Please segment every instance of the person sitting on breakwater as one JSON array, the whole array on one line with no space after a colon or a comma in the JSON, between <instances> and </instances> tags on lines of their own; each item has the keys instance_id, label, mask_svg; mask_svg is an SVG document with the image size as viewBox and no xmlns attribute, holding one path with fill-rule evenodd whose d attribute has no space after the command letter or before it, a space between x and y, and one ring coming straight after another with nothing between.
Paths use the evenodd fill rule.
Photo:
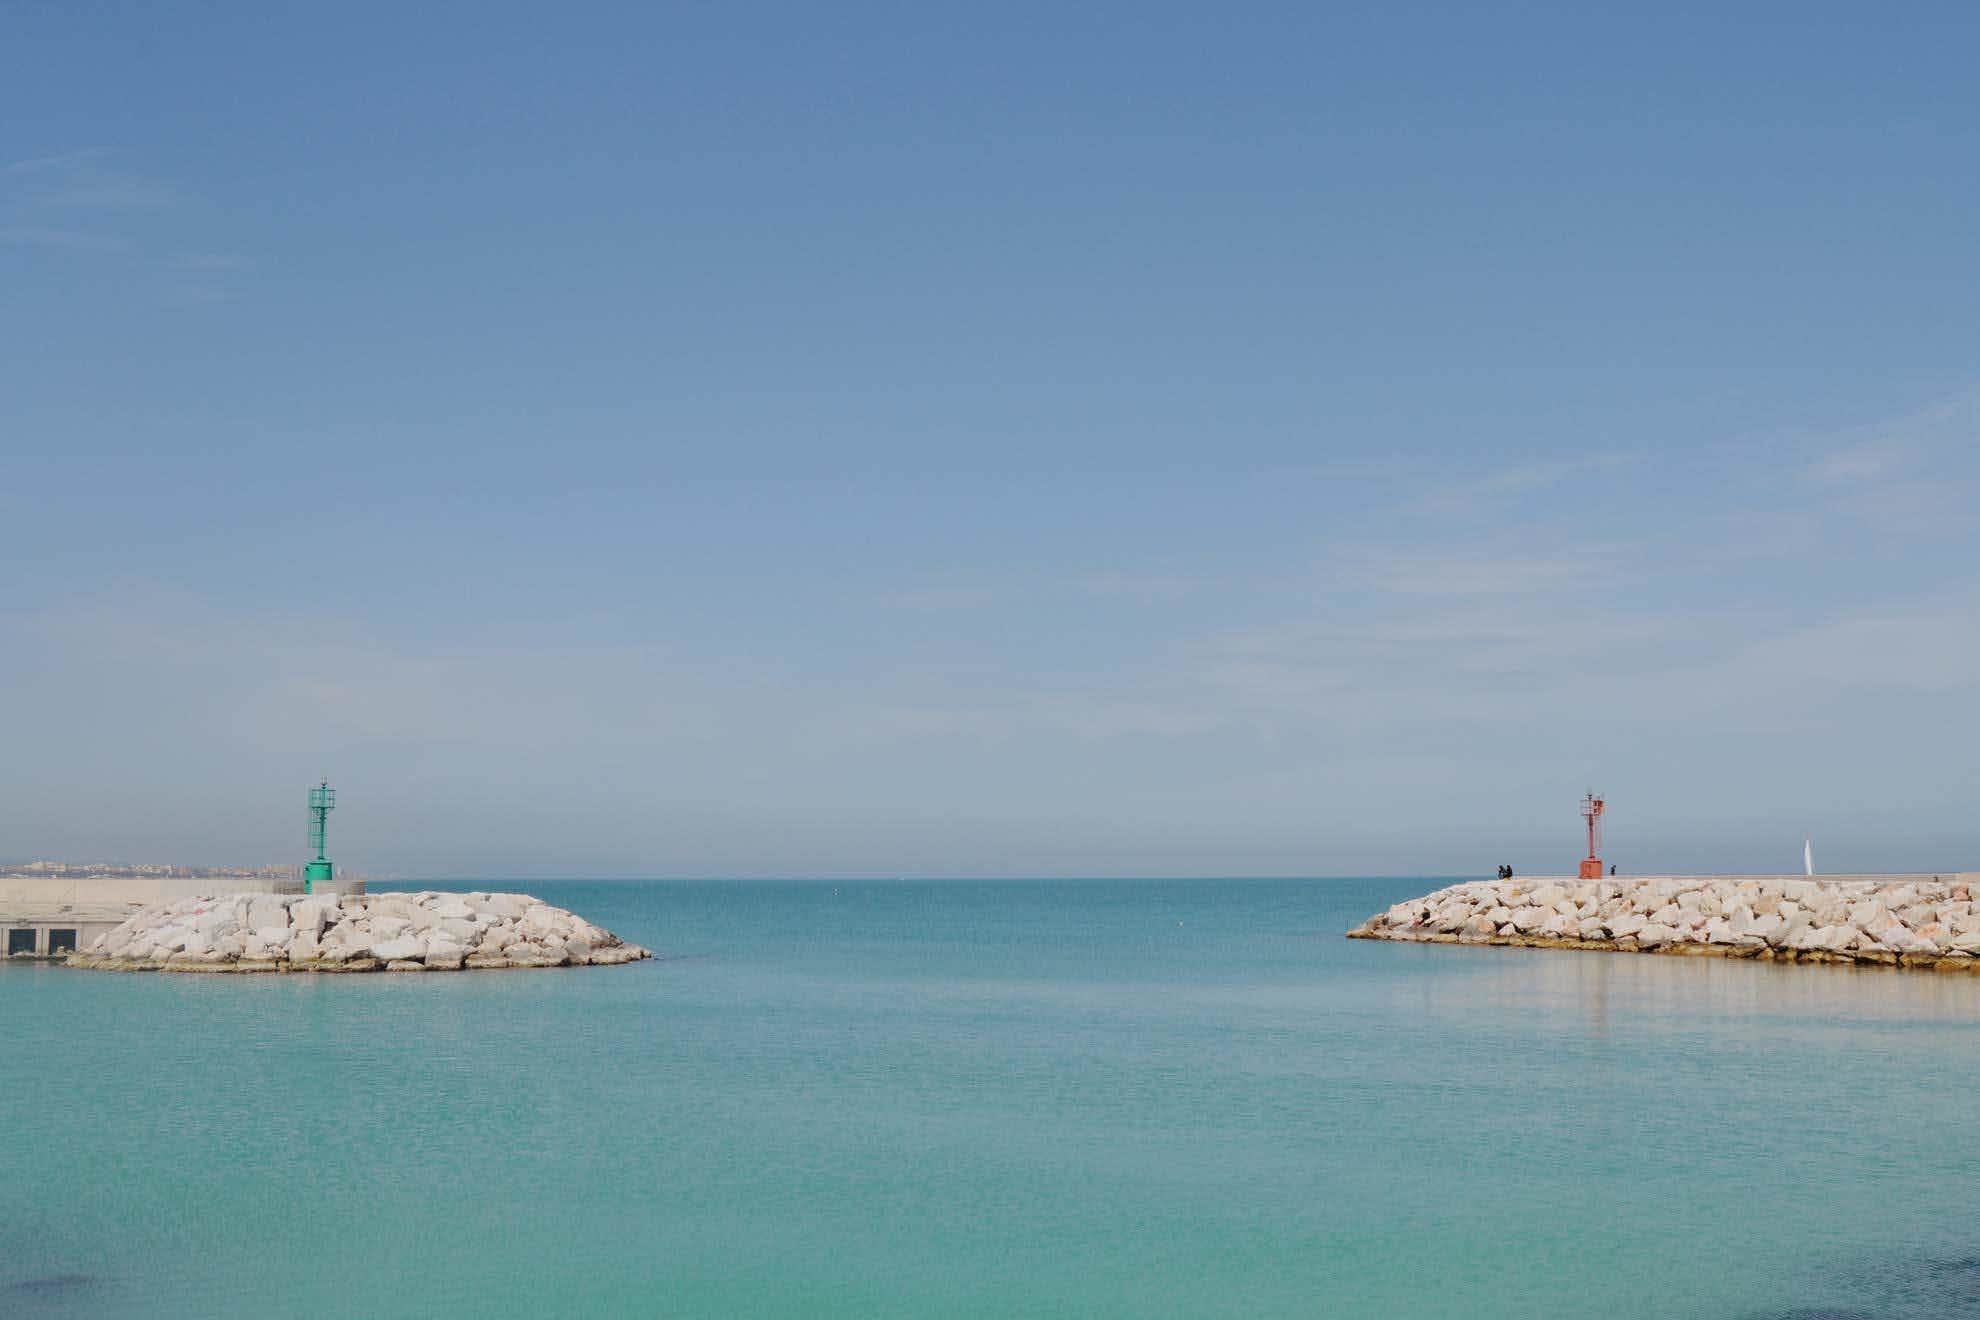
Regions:
<instances>
[{"instance_id":1,"label":"person sitting on breakwater","mask_svg":"<svg viewBox=\"0 0 1980 1320\"><path fill-rule=\"evenodd\" d=\"M1609 875L1613 877L1617 874L1616 865L1612 863L1609 868Z\"/></svg>"}]
</instances>

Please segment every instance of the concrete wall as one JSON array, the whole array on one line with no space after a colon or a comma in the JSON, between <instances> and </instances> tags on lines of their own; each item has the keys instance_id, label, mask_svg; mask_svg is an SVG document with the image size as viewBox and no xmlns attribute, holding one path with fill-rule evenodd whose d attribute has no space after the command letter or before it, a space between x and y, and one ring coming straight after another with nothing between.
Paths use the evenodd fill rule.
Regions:
<instances>
[{"instance_id":1,"label":"concrete wall","mask_svg":"<svg viewBox=\"0 0 1980 1320\"><path fill-rule=\"evenodd\" d=\"M51 932L75 930L78 949L117 925L142 907L179 898L238 893L302 893L302 882L234 877L77 877L38 875L0 875L0 959L5 959L15 931L30 932L33 950L22 957L50 957ZM338 893L364 893L364 882L337 880L327 888Z\"/></svg>"},{"instance_id":2,"label":"concrete wall","mask_svg":"<svg viewBox=\"0 0 1980 1320\"><path fill-rule=\"evenodd\" d=\"M141 905L214 893L301 893L301 880L284 881L235 877L199 878L154 876L90 877L0 874L0 905L43 904L118 903Z\"/></svg>"},{"instance_id":3,"label":"concrete wall","mask_svg":"<svg viewBox=\"0 0 1980 1320\"><path fill-rule=\"evenodd\" d=\"M80 949L98 936L107 933L125 918L120 914L112 918L53 915L30 917L0 915L0 956L44 958L66 956L53 952L53 940L57 932L75 931L73 948ZM17 930L32 938L32 948L22 954L7 953L18 942L13 935Z\"/></svg>"}]
</instances>

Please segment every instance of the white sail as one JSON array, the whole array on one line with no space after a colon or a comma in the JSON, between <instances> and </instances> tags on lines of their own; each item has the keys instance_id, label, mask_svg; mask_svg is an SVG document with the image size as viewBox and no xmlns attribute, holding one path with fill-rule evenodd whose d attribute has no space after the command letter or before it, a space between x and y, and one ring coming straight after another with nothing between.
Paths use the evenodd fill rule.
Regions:
<instances>
[{"instance_id":1,"label":"white sail","mask_svg":"<svg viewBox=\"0 0 1980 1320\"><path fill-rule=\"evenodd\" d=\"M1805 875L1813 877L1815 874L1812 856L1812 840L1804 840L1804 859Z\"/></svg>"}]
</instances>

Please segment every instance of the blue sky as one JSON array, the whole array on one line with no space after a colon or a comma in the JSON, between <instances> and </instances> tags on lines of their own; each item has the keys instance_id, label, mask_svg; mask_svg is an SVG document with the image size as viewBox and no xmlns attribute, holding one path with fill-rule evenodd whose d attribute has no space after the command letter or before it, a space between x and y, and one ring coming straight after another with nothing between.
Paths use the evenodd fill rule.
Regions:
<instances>
[{"instance_id":1,"label":"blue sky","mask_svg":"<svg viewBox=\"0 0 1980 1320\"><path fill-rule=\"evenodd\" d=\"M1579 793L1605 789L1623 869L1793 867L1808 833L1827 868L1980 867L1973 732L1980 712L1980 317L1980 101L1970 69L1980 18L1970 6L1346 6L1005 6L21 5L0 9L0 855L272 861L299 855L303 790L322 773L343 789L336 852L354 866L430 875L1292 874L1556 869L1574 862Z\"/></svg>"}]
</instances>

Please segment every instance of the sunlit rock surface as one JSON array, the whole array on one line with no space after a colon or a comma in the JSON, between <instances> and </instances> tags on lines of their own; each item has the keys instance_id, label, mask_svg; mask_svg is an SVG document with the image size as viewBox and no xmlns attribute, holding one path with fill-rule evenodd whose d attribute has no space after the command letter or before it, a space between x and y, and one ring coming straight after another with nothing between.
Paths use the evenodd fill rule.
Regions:
<instances>
[{"instance_id":1,"label":"sunlit rock surface","mask_svg":"<svg viewBox=\"0 0 1980 1320\"><path fill-rule=\"evenodd\" d=\"M531 896L514 894L423 892L308 896L245 894L181 899L144 908L70 957L67 965L108 970L369 972L616 965L652 957L649 951Z\"/></svg>"},{"instance_id":2,"label":"sunlit rock surface","mask_svg":"<svg viewBox=\"0 0 1980 1320\"><path fill-rule=\"evenodd\" d=\"M1400 941L1710 955L1778 961L1904 966L1951 972L1980 971L1980 907L1972 899L1980 875L1963 873L1926 876L1850 878L1745 877L1547 878L1478 881L1460 884L1394 906L1347 933L1349 937Z\"/></svg>"}]
</instances>

